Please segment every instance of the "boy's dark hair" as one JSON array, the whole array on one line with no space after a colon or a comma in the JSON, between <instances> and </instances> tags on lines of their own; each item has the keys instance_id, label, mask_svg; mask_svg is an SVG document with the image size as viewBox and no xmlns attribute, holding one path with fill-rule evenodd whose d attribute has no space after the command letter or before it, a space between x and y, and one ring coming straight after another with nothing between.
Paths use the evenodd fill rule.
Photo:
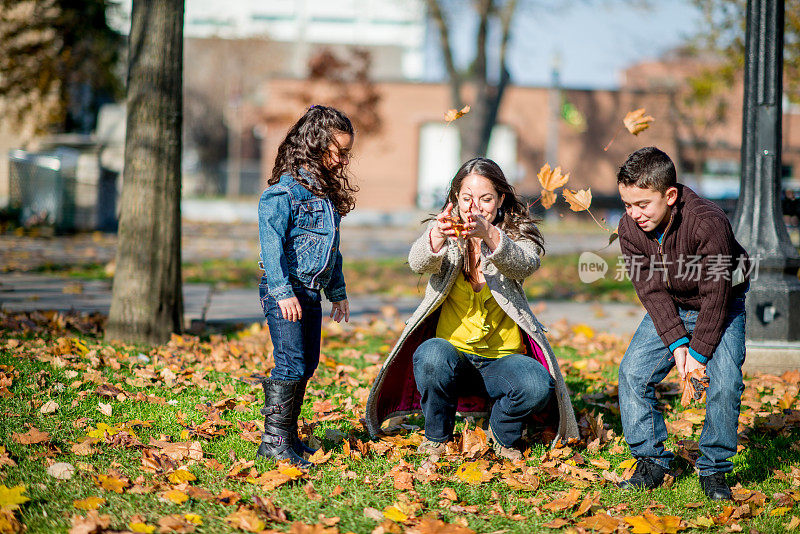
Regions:
<instances>
[{"instance_id":1,"label":"boy's dark hair","mask_svg":"<svg viewBox=\"0 0 800 534\"><path fill-rule=\"evenodd\" d=\"M677 186L676 170L673 162L667 154L655 147L645 147L632 153L618 171L617 178L618 184L654 190L664 194L668 188Z\"/></svg>"}]
</instances>

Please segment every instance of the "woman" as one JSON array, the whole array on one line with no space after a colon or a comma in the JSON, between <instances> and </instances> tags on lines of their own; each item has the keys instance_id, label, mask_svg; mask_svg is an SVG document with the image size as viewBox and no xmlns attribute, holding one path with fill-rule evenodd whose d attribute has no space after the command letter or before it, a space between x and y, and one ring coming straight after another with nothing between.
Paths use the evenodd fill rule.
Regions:
<instances>
[{"instance_id":1,"label":"woman","mask_svg":"<svg viewBox=\"0 0 800 534\"><path fill-rule=\"evenodd\" d=\"M451 183L446 206L412 246L408 262L414 272L431 274L423 301L415 311L377 377L368 400L366 423L371 436L379 434L381 423L388 418L422 410L425 417L425 438L419 450L437 457L452 437L456 412L485 413L489 407L489 437L500 456L518 460L525 427L534 420L550 419L556 425L555 440L578 438L578 430L569 396L555 357L541 326L529 307L521 282L538 268L543 247L542 236L497 164L486 158L475 158L462 165Z\"/></svg>"}]
</instances>

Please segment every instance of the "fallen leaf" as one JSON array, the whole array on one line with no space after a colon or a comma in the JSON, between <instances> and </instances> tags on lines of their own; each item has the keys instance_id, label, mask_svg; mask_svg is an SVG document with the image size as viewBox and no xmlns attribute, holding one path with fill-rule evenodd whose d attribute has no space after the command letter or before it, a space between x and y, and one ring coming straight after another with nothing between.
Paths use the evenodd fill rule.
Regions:
<instances>
[{"instance_id":1,"label":"fallen leaf","mask_svg":"<svg viewBox=\"0 0 800 534\"><path fill-rule=\"evenodd\" d=\"M476 461L472 462L466 462L458 467L455 474L458 479L469 484L473 484L474 485L489 481L494 477L485 468L485 462Z\"/></svg>"},{"instance_id":2,"label":"fallen leaf","mask_svg":"<svg viewBox=\"0 0 800 534\"><path fill-rule=\"evenodd\" d=\"M136 522L129 522L128 527L132 532L137 533L151 534L155 531L156 527L152 525L149 525L143 522L140 521Z\"/></svg>"},{"instance_id":3,"label":"fallen leaf","mask_svg":"<svg viewBox=\"0 0 800 534\"><path fill-rule=\"evenodd\" d=\"M104 403L100 402L98 405L98 410L103 414L109 417L113 416L112 415L112 406L108 403Z\"/></svg>"},{"instance_id":4,"label":"fallen leaf","mask_svg":"<svg viewBox=\"0 0 800 534\"><path fill-rule=\"evenodd\" d=\"M196 476L186 469L179 469L172 472L167 476L168 480L174 484L179 484L196 480Z\"/></svg>"},{"instance_id":5,"label":"fallen leaf","mask_svg":"<svg viewBox=\"0 0 800 534\"><path fill-rule=\"evenodd\" d=\"M171 501L176 504L181 504L189 499L188 495L182 491L173 489L166 492L161 495L164 499Z\"/></svg>"},{"instance_id":6,"label":"fallen leaf","mask_svg":"<svg viewBox=\"0 0 800 534\"><path fill-rule=\"evenodd\" d=\"M542 506L543 509L553 512L559 512L570 508L576 505L581 495L581 490L576 488L572 488L565 492L560 494L560 496L548 503Z\"/></svg>"},{"instance_id":7,"label":"fallen leaf","mask_svg":"<svg viewBox=\"0 0 800 534\"><path fill-rule=\"evenodd\" d=\"M374 508L369 507L365 507L363 512L365 517L369 519L373 520L377 522L382 522L385 518L383 512Z\"/></svg>"},{"instance_id":8,"label":"fallen leaf","mask_svg":"<svg viewBox=\"0 0 800 534\"><path fill-rule=\"evenodd\" d=\"M408 516L404 513L400 511L397 507L393 505L386 506L383 511L383 514L386 518L399 523L402 523L408 520Z\"/></svg>"},{"instance_id":9,"label":"fallen leaf","mask_svg":"<svg viewBox=\"0 0 800 534\"><path fill-rule=\"evenodd\" d=\"M51 400L42 405L40 409L40 413L45 414L49 414L53 413L58 410L59 404Z\"/></svg>"},{"instance_id":10,"label":"fallen leaf","mask_svg":"<svg viewBox=\"0 0 800 534\"><path fill-rule=\"evenodd\" d=\"M47 470L47 474L57 479L62 480L67 480L71 479L75 471L75 468L72 464L64 462L59 462L51 465Z\"/></svg>"},{"instance_id":11,"label":"fallen leaf","mask_svg":"<svg viewBox=\"0 0 800 534\"><path fill-rule=\"evenodd\" d=\"M43 432L34 427L31 427L28 432L23 434L17 433L12 433L12 438L15 442L28 445L41 443L49 440L50 436L47 432Z\"/></svg>"},{"instance_id":12,"label":"fallen leaf","mask_svg":"<svg viewBox=\"0 0 800 534\"><path fill-rule=\"evenodd\" d=\"M81 500L77 500L73 501L73 507L84 510L94 510L103 505L106 504L106 499L101 497L91 496Z\"/></svg>"},{"instance_id":13,"label":"fallen leaf","mask_svg":"<svg viewBox=\"0 0 800 534\"><path fill-rule=\"evenodd\" d=\"M249 508L242 506L235 512L225 517L225 521L230 525L235 528L249 532L258 532L265 529L266 525L264 521L259 518L255 511Z\"/></svg>"},{"instance_id":14,"label":"fallen leaf","mask_svg":"<svg viewBox=\"0 0 800 534\"><path fill-rule=\"evenodd\" d=\"M4 485L0 485L0 508L5 508L11 510L18 509L20 504L22 504L30 500L30 499L22 494L26 491L26 485L19 485L9 488Z\"/></svg>"}]
</instances>

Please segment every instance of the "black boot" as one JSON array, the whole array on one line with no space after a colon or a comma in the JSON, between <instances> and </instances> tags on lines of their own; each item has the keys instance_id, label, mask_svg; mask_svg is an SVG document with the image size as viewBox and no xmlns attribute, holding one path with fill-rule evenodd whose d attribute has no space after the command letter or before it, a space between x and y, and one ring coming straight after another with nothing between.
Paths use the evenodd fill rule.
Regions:
<instances>
[{"instance_id":1,"label":"black boot","mask_svg":"<svg viewBox=\"0 0 800 534\"><path fill-rule=\"evenodd\" d=\"M292 442L292 448L301 458L306 453L310 455L315 453L317 450L308 446L300 439L298 429L298 421L303 402L306 387L308 380L302 380L295 390L295 397L293 407L292 419L294 426L292 432L293 439Z\"/></svg>"},{"instance_id":2,"label":"black boot","mask_svg":"<svg viewBox=\"0 0 800 534\"><path fill-rule=\"evenodd\" d=\"M711 500L732 500L732 493L730 488L727 483L725 473L718 472L705 476L699 476L700 484L706 496Z\"/></svg>"},{"instance_id":3,"label":"black boot","mask_svg":"<svg viewBox=\"0 0 800 534\"><path fill-rule=\"evenodd\" d=\"M304 459L295 452L292 447L293 439L297 439L297 421L294 406L296 399L296 392L302 381L290 381L267 379L262 383L265 394L265 406L261 411L265 416L263 439L256 455L277 460L287 460L298 467L309 468L312 464Z\"/></svg>"},{"instance_id":4,"label":"black boot","mask_svg":"<svg viewBox=\"0 0 800 534\"><path fill-rule=\"evenodd\" d=\"M668 470L647 459L639 458L636 463L636 467L632 476L628 480L624 480L616 484L622 489L653 489L661 485Z\"/></svg>"}]
</instances>

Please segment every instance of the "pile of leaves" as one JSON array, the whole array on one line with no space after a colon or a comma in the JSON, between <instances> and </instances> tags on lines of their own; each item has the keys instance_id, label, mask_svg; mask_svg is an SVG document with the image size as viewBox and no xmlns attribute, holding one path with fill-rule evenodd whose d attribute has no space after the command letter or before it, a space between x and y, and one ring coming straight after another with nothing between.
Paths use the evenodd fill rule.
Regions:
<instances>
[{"instance_id":1,"label":"pile of leaves","mask_svg":"<svg viewBox=\"0 0 800 534\"><path fill-rule=\"evenodd\" d=\"M484 420L458 420L457 437L437 461L416 454L423 422L419 416L388 421L384 438L370 440L361 421L370 386L404 322L391 316L354 324L325 326L321 364L309 387L301 417L301 434L320 450L309 459L317 465L308 472L254 457L264 419L258 413L263 397L258 380L273 366L268 332L258 324L228 337L177 336L161 347L137 347L101 342L102 318L51 313L0 315L0 532L54 532L91 533L134 532L453 533L563 530L582 532L776 531L800 526L799 372L748 378L740 421L740 451L734 460L734 502L710 503L704 498L692 469L705 410L702 403L680 408L678 383L666 381L658 389L678 459L666 486L653 491L621 492L614 485L635 468L621 434L615 376L628 340L564 321L550 326L549 335L562 364L579 418L582 439L552 447L532 442L520 462L498 459L486 439Z\"/></svg>"}]
</instances>

